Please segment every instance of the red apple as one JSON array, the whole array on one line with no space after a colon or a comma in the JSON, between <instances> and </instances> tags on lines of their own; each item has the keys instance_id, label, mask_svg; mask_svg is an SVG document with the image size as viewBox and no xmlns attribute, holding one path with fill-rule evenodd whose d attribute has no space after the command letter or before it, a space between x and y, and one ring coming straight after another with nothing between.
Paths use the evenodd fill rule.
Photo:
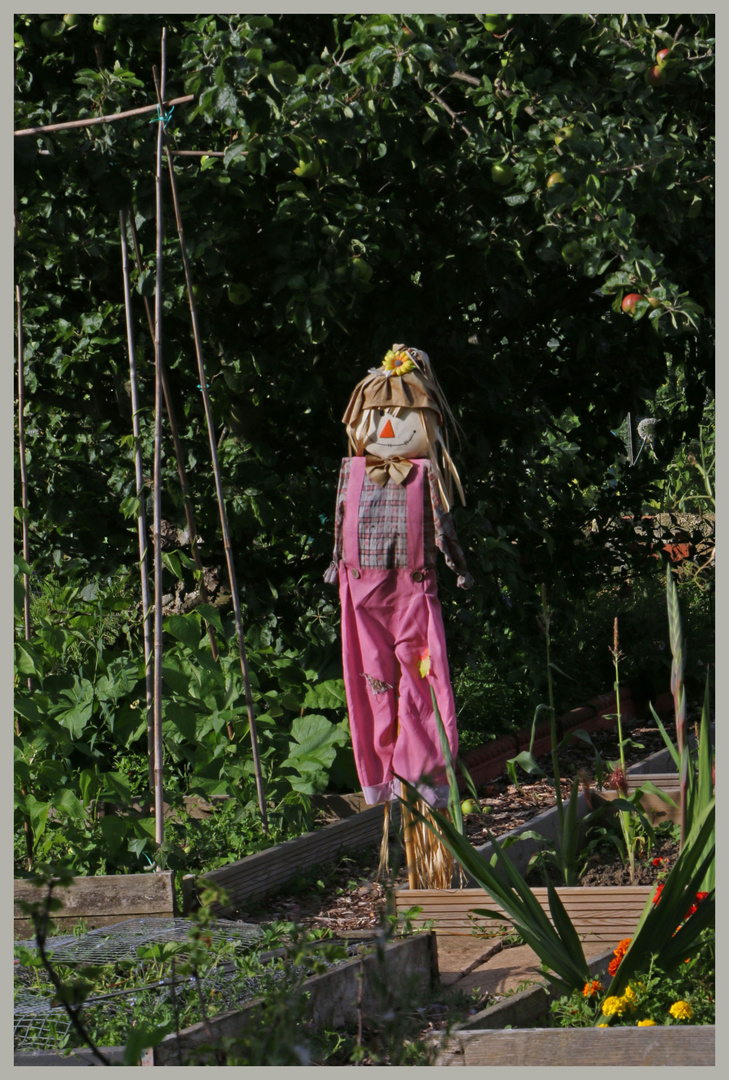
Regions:
<instances>
[{"instance_id":1,"label":"red apple","mask_svg":"<svg viewBox=\"0 0 729 1080\"><path fill-rule=\"evenodd\" d=\"M665 65L661 65L657 64L646 69L644 76L644 79L647 85L652 86L658 86L664 83L666 78Z\"/></svg>"},{"instance_id":2,"label":"red apple","mask_svg":"<svg viewBox=\"0 0 729 1080\"><path fill-rule=\"evenodd\" d=\"M671 49L665 48L656 53L656 60L659 66L662 66L667 60L670 55Z\"/></svg>"},{"instance_id":3,"label":"red apple","mask_svg":"<svg viewBox=\"0 0 729 1080\"><path fill-rule=\"evenodd\" d=\"M635 293L630 293L624 297L621 305L622 311L628 313L633 314L637 302L643 300L644 298L641 294Z\"/></svg>"}]
</instances>

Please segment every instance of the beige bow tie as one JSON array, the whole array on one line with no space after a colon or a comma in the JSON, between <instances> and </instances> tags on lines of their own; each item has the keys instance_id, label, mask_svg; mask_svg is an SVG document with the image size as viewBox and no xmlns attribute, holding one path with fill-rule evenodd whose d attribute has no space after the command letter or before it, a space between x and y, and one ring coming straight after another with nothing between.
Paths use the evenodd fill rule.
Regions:
<instances>
[{"instance_id":1,"label":"beige bow tie","mask_svg":"<svg viewBox=\"0 0 729 1080\"><path fill-rule=\"evenodd\" d=\"M390 478L398 485L403 483L413 466L412 461L402 457L393 457L385 459L366 455L366 475L380 486L384 486Z\"/></svg>"}]
</instances>

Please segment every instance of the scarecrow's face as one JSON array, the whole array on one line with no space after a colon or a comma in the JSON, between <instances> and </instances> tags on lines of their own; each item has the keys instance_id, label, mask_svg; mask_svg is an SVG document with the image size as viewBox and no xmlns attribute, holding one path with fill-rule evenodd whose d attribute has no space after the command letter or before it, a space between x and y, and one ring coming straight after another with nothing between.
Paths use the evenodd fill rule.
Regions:
<instances>
[{"instance_id":1,"label":"scarecrow's face","mask_svg":"<svg viewBox=\"0 0 729 1080\"><path fill-rule=\"evenodd\" d=\"M397 457L414 458L428 458L430 454L428 439L420 414L420 410L407 408L399 411L398 415L382 410L373 410L376 427L370 442L365 443L365 454L381 458Z\"/></svg>"}]
</instances>

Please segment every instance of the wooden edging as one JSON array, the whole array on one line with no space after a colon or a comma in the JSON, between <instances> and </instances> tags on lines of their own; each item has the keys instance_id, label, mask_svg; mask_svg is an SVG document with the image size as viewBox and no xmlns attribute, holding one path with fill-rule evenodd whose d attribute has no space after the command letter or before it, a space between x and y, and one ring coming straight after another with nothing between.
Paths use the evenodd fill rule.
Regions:
<instances>
[{"instance_id":1,"label":"wooden edging","mask_svg":"<svg viewBox=\"0 0 729 1080\"><path fill-rule=\"evenodd\" d=\"M174 871L153 873L74 878L69 886L54 888L53 897L62 901L63 908L53 913L52 918L57 928L69 932L76 923L83 920L89 930L137 917L168 917L176 915L174 883ZM46 895L46 890L33 885L27 879L14 879L14 937L26 938L33 935L33 924L19 907L19 901L40 902Z\"/></svg>"},{"instance_id":2,"label":"wooden edging","mask_svg":"<svg viewBox=\"0 0 729 1080\"><path fill-rule=\"evenodd\" d=\"M383 996L391 994L401 1001L406 997L411 1000L433 983L437 975L437 952L433 933L421 933L386 944L384 949L352 960L304 982L303 989L307 994L307 1031L315 1032L324 1028L338 1028L357 1021L358 1009L365 1015L380 1015L384 1011ZM155 1065L204 1064L206 1053L201 1048L224 1039L233 1039L244 1034L255 1021L263 1001L259 997L241 1009L226 1013L185 1029L178 1034L167 1035L153 1050Z\"/></svg>"},{"instance_id":3,"label":"wooden edging","mask_svg":"<svg viewBox=\"0 0 729 1080\"><path fill-rule=\"evenodd\" d=\"M643 886L558 887L557 892L581 940L592 946L615 946L619 940L632 935L647 899L656 891L653 885ZM460 935L471 934L475 927L492 933L508 923L506 915L503 920L474 914L477 909L504 911L482 888L457 889L398 889L394 894L396 911L403 914L416 906L422 909L416 916L407 916L414 927L430 927L437 932ZM537 887L531 891L546 913L550 915L547 888Z\"/></svg>"},{"instance_id":4,"label":"wooden edging","mask_svg":"<svg viewBox=\"0 0 729 1080\"><path fill-rule=\"evenodd\" d=\"M544 1029L517 1029L502 1031L460 1031L451 1039L436 1061L436 1065L481 1066L583 1066L597 1062L602 1066L713 1066L715 1062L715 1029L714 1025L685 1027L676 1026Z\"/></svg>"},{"instance_id":5,"label":"wooden edging","mask_svg":"<svg viewBox=\"0 0 729 1080\"><path fill-rule=\"evenodd\" d=\"M379 804L346 819L246 857L236 862L209 872L196 879L199 887L211 882L222 886L228 894L228 904L211 905L216 914L222 915L235 910L241 903L261 897L282 887L304 871L333 859L343 850L354 850L379 842L383 833L384 804ZM391 824L396 825L400 818L399 804L391 804Z\"/></svg>"}]
</instances>

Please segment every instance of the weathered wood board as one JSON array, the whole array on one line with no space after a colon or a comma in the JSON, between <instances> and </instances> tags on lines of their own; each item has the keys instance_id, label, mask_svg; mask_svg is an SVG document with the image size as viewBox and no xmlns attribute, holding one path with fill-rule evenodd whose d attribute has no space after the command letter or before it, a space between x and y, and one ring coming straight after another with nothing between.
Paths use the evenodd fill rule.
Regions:
<instances>
[{"instance_id":1,"label":"weathered wood board","mask_svg":"<svg viewBox=\"0 0 729 1080\"><path fill-rule=\"evenodd\" d=\"M262 897L281 888L301 873L315 866L333 860L343 850L353 850L377 843L382 839L384 804L379 804L349 818L336 822L321 829L293 839L210 872L197 879L199 887L211 881L225 888L229 899L227 905L213 905L213 911L221 915L234 910L241 903ZM392 806L391 822L396 825L400 816L399 806Z\"/></svg>"},{"instance_id":2,"label":"weathered wood board","mask_svg":"<svg viewBox=\"0 0 729 1080\"><path fill-rule=\"evenodd\" d=\"M176 916L174 881L174 874L171 870L157 873L87 877L76 877L68 888L54 888L54 897L63 901L63 908L52 915L57 928L69 933L75 924L83 920L89 930L131 918L145 916ZM27 938L33 935L32 924L19 907L19 901L37 902L45 897L45 889L39 889L24 879L14 879L14 937Z\"/></svg>"},{"instance_id":3,"label":"weathered wood board","mask_svg":"<svg viewBox=\"0 0 729 1080\"><path fill-rule=\"evenodd\" d=\"M337 966L321 975L308 978L303 987L308 996L307 1022L310 1032L356 1022L359 1007L365 1015L379 1015L384 1009L382 994L413 1000L424 997L437 976L437 952L432 934L419 934L387 944L383 954L372 953ZM166 1037L153 1050L155 1065L176 1065L180 1063L180 1054L185 1064L195 1064L200 1047L214 1041L241 1036L255 1021L262 999L256 999L243 1008L211 1018L208 1024L200 1023Z\"/></svg>"},{"instance_id":4,"label":"weathered wood board","mask_svg":"<svg viewBox=\"0 0 729 1080\"><path fill-rule=\"evenodd\" d=\"M461 1031L454 1035L436 1061L439 1066L582 1066L597 1063L601 1066L715 1066L715 1026L666 1027L639 1027L552 1029L516 1029L501 1031Z\"/></svg>"},{"instance_id":5,"label":"weathered wood board","mask_svg":"<svg viewBox=\"0 0 729 1080\"><path fill-rule=\"evenodd\" d=\"M558 887L557 892L581 940L588 946L615 946L621 939L632 936L646 900L656 892L653 886L577 887ZM400 889L394 893L397 912L401 914L415 906L421 907L422 911L410 921L415 926L431 926L437 933L460 934L472 934L474 927L493 932L502 924L499 920L473 914L474 909L502 910L482 888L463 889L422 890ZM549 916L547 888L538 886L531 891Z\"/></svg>"},{"instance_id":6,"label":"weathered wood board","mask_svg":"<svg viewBox=\"0 0 729 1080\"><path fill-rule=\"evenodd\" d=\"M662 792L673 800L675 805L668 804L659 796L653 793L644 792L641 797L640 804L649 821L654 825L658 825L668 821L678 823L680 819L680 790L675 786L671 786L656 783ZM609 802L619 797L620 793L615 791L603 791L599 793L603 799ZM640 785L628 783L629 791ZM651 782L655 782L656 777L650 776ZM675 775L671 781L676 784Z\"/></svg>"}]
</instances>

